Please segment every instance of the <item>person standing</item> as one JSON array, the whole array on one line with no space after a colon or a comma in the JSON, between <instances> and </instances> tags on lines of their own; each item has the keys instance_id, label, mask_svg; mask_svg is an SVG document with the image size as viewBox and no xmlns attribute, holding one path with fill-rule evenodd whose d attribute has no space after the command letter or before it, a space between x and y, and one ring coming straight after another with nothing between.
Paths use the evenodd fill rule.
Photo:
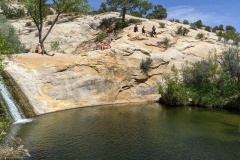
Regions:
<instances>
[{"instance_id":1,"label":"person standing","mask_svg":"<svg viewBox=\"0 0 240 160\"><path fill-rule=\"evenodd\" d=\"M152 34L153 36L156 35L156 29L155 25L153 25L152 30Z\"/></svg>"},{"instance_id":2,"label":"person standing","mask_svg":"<svg viewBox=\"0 0 240 160\"><path fill-rule=\"evenodd\" d=\"M36 53L44 55L43 54L42 48L40 43L39 42L35 50Z\"/></svg>"},{"instance_id":3,"label":"person standing","mask_svg":"<svg viewBox=\"0 0 240 160\"><path fill-rule=\"evenodd\" d=\"M144 25L142 28L142 34L146 35L144 34L146 34L145 27Z\"/></svg>"}]
</instances>

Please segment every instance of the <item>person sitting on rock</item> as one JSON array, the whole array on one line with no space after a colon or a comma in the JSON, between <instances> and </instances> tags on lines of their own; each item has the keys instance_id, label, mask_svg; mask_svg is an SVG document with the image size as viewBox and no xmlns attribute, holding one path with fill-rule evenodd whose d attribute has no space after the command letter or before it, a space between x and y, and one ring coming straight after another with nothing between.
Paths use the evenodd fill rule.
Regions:
<instances>
[{"instance_id":1,"label":"person sitting on rock","mask_svg":"<svg viewBox=\"0 0 240 160\"><path fill-rule=\"evenodd\" d=\"M138 27L139 26L135 25L134 30L134 32L138 32Z\"/></svg>"},{"instance_id":2,"label":"person sitting on rock","mask_svg":"<svg viewBox=\"0 0 240 160\"><path fill-rule=\"evenodd\" d=\"M49 54L49 51L45 50L43 46L42 48L40 43L38 43L38 44L35 48L35 53L41 54L44 55L45 54L49 56L53 56L56 54Z\"/></svg>"},{"instance_id":3,"label":"person sitting on rock","mask_svg":"<svg viewBox=\"0 0 240 160\"><path fill-rule=\"evenodd\" d=\"M110 49L111 47L112 46L108 43L107 43L103 45L103 49Z\"/></svg>"},{"instance_id":4,"label":"person sitting on rock","mask_svg":"<svg viewBox=\"0 0 240 160\"><path fill-rule=\"evenodd\" d=\"M41 44L39 43L40 44L36 45L35 49L35 53L38 53L38 48L40 47L37 47Z\"/></svg>"},{"instance_id":5,"label":"person sitting on rock","mask_svg":"<svg viewBox=\"0 0 240 160\"><path fill-rule=\"evenodd\" d=\"M98 44L97 42L96 49L97 50L103 50L103 44L99 42Z\"/></svg>"},{"instance_id":6,"label":"person sitting on rock","mask_svg":"<svg viewBox=\"0 0 240 160\"><path fill-rule=\"evenodd\" d=\"M42 48L40 43L38 43L38 44L35 48L35 53L42 54L43 56Z\"/></svg>"},{"instance_id":7,"label":"person sitting on rock","mask_svg":"<svg viewBox=\"0 0 240 160\"><path fill-rule=\"evenodd\" d=\"M45 50L44 47L42 49L44 54L48 55L49 56L54 56L56 54L52 53L54 54L49 54L50 51Z\"/></svg>"}]
</instances>

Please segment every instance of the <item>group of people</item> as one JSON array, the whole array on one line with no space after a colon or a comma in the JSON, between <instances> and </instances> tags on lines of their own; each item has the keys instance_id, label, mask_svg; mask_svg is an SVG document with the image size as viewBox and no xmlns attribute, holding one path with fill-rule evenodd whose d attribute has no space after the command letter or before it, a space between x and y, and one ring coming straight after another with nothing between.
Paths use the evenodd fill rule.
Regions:
<instances>
[{"instance_id":1,"label":"group of people","mask_svg":"<svg viewBox=\"0 0 240 160\"><path fill-rule=\"evenodd\" d=\"M56 54L49 54L49 51L45 50L44 47L43 48L39 42L38 44L35 48L35 53L41 54L44 55L44 54L49 56L53 56Z\"/></svg>"},{"instance_id":2,"label":"group of people","mask_svg":"<svg viewBox=\"0 0 240 160\"><path fill-rule=\"evenodd\" d=\"M148 34L152 37L156 37L157 33L156 35L156 29L155 25L153 25L152 30L151 32L146 32L145 27L144 25L142 28L142 34L146 35L147 37L148 35ZM134 32L138 32L138 27L136 24L134 27Z\"/></svg>"},{"instance_id":3,"label":"group of people","mask_svg":"<svg viewBox=\"0 0 240 160\"><path fill-rule=\"evenodd\" d=\"M98 44L97 42L96 49L96 50L100 50L109 49L111 48L111 45L108 43L103 43L99 42Z\"/></svg>"}]
</instances>

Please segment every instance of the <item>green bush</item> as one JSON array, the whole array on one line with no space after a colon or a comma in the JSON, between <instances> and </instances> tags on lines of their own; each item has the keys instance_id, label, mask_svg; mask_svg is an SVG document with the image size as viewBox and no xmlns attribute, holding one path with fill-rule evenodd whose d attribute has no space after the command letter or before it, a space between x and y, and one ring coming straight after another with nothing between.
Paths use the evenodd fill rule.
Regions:
<instances>
[{"instance_id":1,"label":"green bush","mask_svg":"<svg viewBox=\"0 0 240 160\"><path fill-rule=\"evenodd\" d=\"M116 17L112 17L110 18L106 18L102 19L102 21L100 23L99 28L102 29L106 29L111 27L115 25L114 24L120 19L114 18Z\"/></svg>"},{"instance_id":2,"label":"green bush","mask_svg":"<svg viewBox=\"0 0 240 160\"><path fill-rule=\"evenodd\" d=\"M162 43L167 47L169 47L170 43L170 39L166 37L165 36Z\"/></svg>"},{"instance_id":3,"label":"green bush","mask_svg":"<svg viewBox=\"0 0 240 160\"><path fill-rule=\"evenodd\" d=\"M189 22L188 20L187 20L183 20L183 24L187 24L188 26Z\"/></svg>"},{"instance_id":4,"label":"green bush","mask_svg":"<svg viewBox=\"0 0 240 160\"><path fill-rule=\"evenodd\" d=\"M199 20L195 22L191 25L195 25L198 29L200 29L205 26L203 25L201 20Z\"/></svg>"},{"instance_id":5,"label":"green bush","mask_svg":"<svg viewBox=\"0 0 240 160\"><path fill-rule=\"evenodd\" d=\"M6 45L7 46L2 46L2 48L0 48L4 50L4 53L8 53L10 54L15 53L19 53L17 52L24 49L24 45L22 45L19 39L13 26L10 25L7 21L6 17L0 15L0 31L1 43Z\"/></svg>"},{"instance_id":6,"label":"green bush","mask_svg":"<svg viewBox=\"0 0 240 160\"><path fill-rule=\"evenodd\" d=\"M47 25L52 25L53 23L53 21L49 20L48 22L47 20Z\"/></svg>"},{"instance_id":7,"label":"green bush","mask_svg":"<svg viewBox=\"0 0 240 160\"><path fill-rule=\"evenodd\" d=\"M179 105L186 105L190 102L189 99L191 96L192 98L192 94L190 94L190 90L186 87L184 85L178 77L179 73L175 66L172 66L171 71L172 71L172 75L164 75L165 84L160 84L158 90L162 97L161 96L160 102L167 103L167 104L176 106Z\"/></svg>"},{"instance_id":8,"label":"green bush","mask_svg":"<svg viewBox=\"0 0 240 160\"><path fill-rule=\"evenodd\" d=\"M58 41L53 41L52 43L51 41L50 47L51 45L51 50L55 51L59 51L60 49L60 42Z\"/></svg>"},{"instance_id":9,"label":"green bush","mask_svg":"<svg viewBox=\"0 0 240 160\"><path fill-rule=\"evenodd\" d=\"M4 15L9 19L16 19L20 18L25 17L25 12L23 8L18 8L12 7L8 4L4 2L1 3L1 8L3 11L3 15Z\"/></svg>"},{"instance_id":10,"label":"green bush","mask_svg":"<svg viewBox=\"0 0 240 160\"><path fill-rule=\"evenodd\" d=\"M209 57L208 60L202 60L192 64L186 63L183 67L182 72L183 80L184 84L190 87L197 87L202 85L203 84L208 84L212 82L214 80L217 73L218 66L217 59L216 57Z\"/></svg>"},{"instance_id":11,"label":"green bush","mask_svg":"<svg viewBox=\"0 0 240 160\"><path fill-rule=\"evenodd\" d=\"M1 101L0 106L0 143L2 143L4 141L6 134L3 134L4 132L8 130L11 124L11 120L10 116L7 111L7 109Z\"/></svg>"},{"instance_id":12,"label":"green bush","mask_svg":"<svg viewBox=\"0 0 240 160\"><path fill-rule=\"evenodd\" d=\"M148 72L150 69L152 63L152 59L150 57L145 60L141 60L143 61L140 63L140 69L144 71L144 72Z\"/></svg>"},{"instance_id":13,"label":"green bush","mask_svg":"<svg viewBox=\"0 0 240 160\"><path fill-rule=\"evenodd\" d=\"M197 34L195 38L198 39L202 40L204 38L205 34L201 32Z\"/></svg>"},{"instance_id":14,"label":"green bush","mask_svg":"<svg viewBox=\"0 0 240 160\"><path fill-rule=\"evenodd\" d=\"M176 33L177 34L182 36L186 36L189 32L190 31L186 28L181 26L182 27L178 27Z\"/></svg>"},{"instance_id":15,"label":"green bush","mask_svg":"<svg viewBox=\"0 0 240 160\"><path fill-rule=\"evenodd\" d=\"M206 31L211 32L211 27L210 26L206 26L205 29Z\"/></svg>"},{"instance_id":16,"label":"green bush","mask_svg":"<svg viewBox=\"0 0 240 160\"><path fill-rule=\"evenodd\" d=\"M181 23L179 19L173 19L175 18L169 20L170 22L174 22Z\"/></svg>"},{"instance_id":17,"label":"green bush","mask_svg":"<svg viewBox=\"0 0 240 160\"><path fill-rule=\"evenodd\" d=\"M144 21L139 19L134 19L132 18L126 21L128 22L126 23L131 24L138 24Z\"/></svg>"},{"instance_id":18,"label":"green bush","mask_svg":"<svg viewBox=\"0 0 240 160\"><path fill-rule=\"evenodd\" d=\"M217 32L218 39L221 40L223 38L225 42L229 42L227 41L232 40L234 45L238 45L238 44L240 41L240 37L239 33L231 31L232 30L228 30L224 31L225 32L221 31Z\"/></svg>"},{"instance_id":19,"label":"green bush","mask_svg":"<svg viewBox=\"0 0 240 160\"><path fill-rule=\"evenodd\" d=\"M191 25L190 29L197 30L198 30L198 28L195 24L191 24Z\"/></svg>"},{"instance_id":20,"label":"green bush","mask_svg":"<svg viewBox=\"0 0 240 160\"><path fill-rule=\"evenodd\" d=\"M25 26L28 27L32 26L32 23L30 22L26 22Z\"/></svg>"},{"instance_id":21,"label":"green bush","mask_svg":"<svg viewBox=\"0 0 240 160\"><path fill-rule=\"evenodd\" d=\"M227 74L231 77L235 79L240 82L240 57L239 55L240 51L238 47L231 47L226 49L225 49L222 54L222 61L221 66L225 72L225 74Z\"/></svg>"},{"instance_id":22,"label":"green bush","mask_svg":"<svg viewBox=\"0 0 240 160\"><path fill-rule=\"evenodd\" d=\"M107 36L107 33L106 32L102 32L99 34L98 35L95 40L95 42L102 42L105 37Z\"/></svg>"},{"instance_id":23,"label":"green bush","mask_svg":"<svg viewBox=\"0 0 240 160\"><path fill-rule=\"evenodd\" d=\"M175 19L175 22L180 23L181 23L179 19Z\"/></svg>"},{"instance_id":24,"label":"green bush","mask_svg":"<svg viewBox=\"0 0 240 160\"><path fill-rule=\"evenodd\" d=\"M126 27L128 27L128 25L129 25L127 21L123 22L125 21L119 20L118 20L115 25L115 29L122 29Z\"/></svg>"},{"instance_id":25,"label":"green bush","mask_svg":"<svg viewBox=\"0 0 240 160\"><path fill-rule=\"evenodd\" d=\"M168 48L170 45L170 39L166 37L164 37L163 41L159 42L157 42L159 48L160 46L160 48L163 47Z\"/></svg>"},{"instance_id":26,"label":"green bush","mask_svg":"<svg viewBox=\"0 0 240 160\"><path fill-rule=\"evenodd\" d=\"M182 70L178 70L173 67L172 70L173 75L168 75L164 76L165 83L159 85L159 92L162 96L161 101L162 102L172 105L198 105L205 106L222 107L227 106L238 99L240 96L240 70L239 66L240 62L237 48L232 48L225 51L221 60L218 59L217 56L210 57L206 60L202 60L195 63L187 63L183 66Z\"/></svg>"},{"instance_id":27,"label":"green bush","mask_svg":"<svg viewBox=\"0 0 240 160\"><path fill-rule=\"evenodd\" d=\"M159 24L160 29L161 28L165 28L165 23L161 22Z\"/></svg>"},{"instance_id":28,"label":"green bush","mask_svg":"<svg viewBox=\"0 0 240 160\"><path fill-rule=\"evenodd\" d=\"M99 28L103 30L106 29L113 28L117 30L118 29L122 29L130 25L131 24L137 24L142 22L142 20L138 19L131 19L127 20L124 22L123 23L122 19L118 19L114 17L110 17L112 18L108 18L102 19L102 21L100 23Z\"/></svg>"}]
</instances>

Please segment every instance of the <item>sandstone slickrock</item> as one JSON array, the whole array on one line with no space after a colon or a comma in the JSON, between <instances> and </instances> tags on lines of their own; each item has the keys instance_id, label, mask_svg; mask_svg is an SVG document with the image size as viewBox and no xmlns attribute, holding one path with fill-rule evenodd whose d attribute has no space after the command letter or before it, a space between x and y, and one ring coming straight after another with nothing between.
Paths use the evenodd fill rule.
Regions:
<instances>
[{"instance_id":1,"label":"sandstone slickrock","mask_svg":"<svg viewBox=\"0 0 240 160\"><path fill-rule=\"evenodd\" d=\"M176 28L182 25L162 20L150 20L144 19L139 26L140 29L143 25L150 31L153 25L157 26L157 38L147 37L138 32L134 34L133 29L134 25L129 26L119 33L111 43L112 48L105 50L93 50L95 36L102 31L97 28L103 18L112 17L118 17L119 13L111 13L100 15L77 18L72 21L56 24L56 25L46 41L46 47L49 48L52 41L59 41L61 50L66 54L58 53L52 57L39 55L34 53L19 54L10 59L5 71L11 75L27 97L36 114L42 114L62 110L78 107L108 104L141 102L139 103L156 101L161 97L158 93L158 84L162 82L162 77L164 73L169 73L172 66L176 65L179 69L185 61L194 62L206 57L210 54L220 54L224 47L222 43L217 42L217 38L214 33L210 33L200 30L208 37L204 40L194 39L200 31L190 30L189 34L183 37L175 34ZM22 42L28 47L32 49L37 42L34 28L28 28L23 25L27 20L17 21L12 23L19 31ZM153 60L150 70L146 73L140 69L141 62L149 57ZM167 37L170 41L169 46L158 45ZM165 23L165 28L158 27L160 22ZM183 27L190 28L187 24ZM128 15L127 18L135 18Z\"/></svg>"}]
</instances>

